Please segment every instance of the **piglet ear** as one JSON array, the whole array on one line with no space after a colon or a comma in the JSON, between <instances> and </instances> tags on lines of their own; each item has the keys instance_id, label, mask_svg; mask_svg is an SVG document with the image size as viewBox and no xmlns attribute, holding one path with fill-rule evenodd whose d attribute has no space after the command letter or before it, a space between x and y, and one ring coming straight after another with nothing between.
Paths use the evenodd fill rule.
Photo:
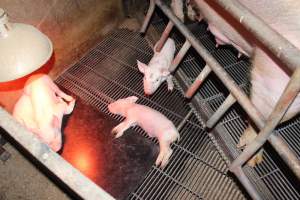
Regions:
<instances>
[{"instance_id":1,"label":"piglet ear","mask_svg":"<svg viewBox=\"0 0 300 200\"><path fill-rule=\"evenodd\" d=\"M138 99L139 98L135 96L132 96L125 98L131 102L129 103L135 103Z\"/></svg>"},{"instance_id":2,"label":"piglet ear","mask_svg":"<svg viewBox=\"0 0 300 200\"><path fill-rule=\"evenodd\" d=\"M147 66L147 65L143 63L138 60L137 59L137 63L139 71L144 74L145 70Z\"/></svg>"},{"instance_id":3,"label":"piglet ear","mask_svg":"<svg viewBox=\"0 0 300 200\"><path fill-rule=\"evenodd\" d=\"M59 119L56 115L53 115L52 120L52 127L56 128L60 128L60 124Z\"/></svg>"},{"instance_id":4,"label":"piglet ear","mask_svg":"<svg viewBox=\"0 0 300 200\"><path fill-rule=\"evenodd\" d=\"M168 70L164 69L161 70L161 74L162 76L166 76L170 75L170 72Z\"/></svg>"}]
</instances>

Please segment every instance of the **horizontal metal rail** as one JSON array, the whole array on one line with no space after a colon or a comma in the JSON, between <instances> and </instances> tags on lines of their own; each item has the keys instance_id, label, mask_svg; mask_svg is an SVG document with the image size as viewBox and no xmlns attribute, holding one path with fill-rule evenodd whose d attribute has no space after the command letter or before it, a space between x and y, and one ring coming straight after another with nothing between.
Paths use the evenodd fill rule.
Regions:
<instances>
[{"instance_id":1,"label":"horizontal metal rail","mask_svg":"<svg viewBox=\"0 0 300 200\"><path fill-rule=\"evenodd\" d=\"M300 88L300 81L297 85L298 75L298 69L293 75L289 83L289 86L282 95L278 103L272 113L266 125L265 120L260 113L251 102L247 96L236 84L232 79L220 65L198 41L190 31L180 21L164 3L159 0L151 0L150 4L156 4L170 20L169 24L175 25L177 28L185 37L198 53L205 60L207 65L211 68L230 92L233 100L226 106L223 105L224 109L218 110L218 114L214 116L214 119L211 119L209 126L212 126L221 115L226 112L235 101L236 100L243 108L260 130L262 130L253 143L244 150L244 151L233 164L230 168L237 176L254 199L258 199L259 196L250 183L241 171L241 167L264 143L268 139L271 144L296 175L300 178L300 163L293 151L291 151L286 143L280 138L272 133L273 130L283 117L289 105L291 104L298 93ZM282 59L293 71L300 63L300 59L289 59L292 56L296 56L300 58L300 52L292 45L278 34L273 31L269 28L265 29L270 35L275 34L280 40L280 42L274 45L272 40L263 43L270 46L270 50L280 59ZM282 49L286 48L290 50L288 55L282 53ZM168 35L164 34L162 39L165 41ZM268 26L260 21L260 26ZM240 18L241 22L245 18ZM228 7L224 6L227 11ZM258 30L253 32L259 32ZM255 21L254 18L251 19Z\"/></svg>"},{"instance_id":2,"label":"horizontal metal rail","mask_svg":"<svg viewBox=\"0 0 300 200\"><path fill-rule=\"evenodd\" d=\"M279 59L292 71L296 70L300 65L300 50L293 45L286 39L267 25L244 6L236 0L213 0L216 2L227 11L237 20L261 42Z\"/></svg>"},{"instance_id":3,"label":"horizontal metal rail","mask_svg":"<svg viewBox=\"0 0 300 200\"><path fill-rule=\"evenodd\" d=\"M7 131L10 136L15 140L42 164L56 176L71 189L83 199L94 200L114 200L114 198L109 194L86 177L56 153L50 149L47 145L43 144L34 134L29 131L15 120L10 114L0 107L0 125L3 129Z\"/></svg>"}]
</instances>

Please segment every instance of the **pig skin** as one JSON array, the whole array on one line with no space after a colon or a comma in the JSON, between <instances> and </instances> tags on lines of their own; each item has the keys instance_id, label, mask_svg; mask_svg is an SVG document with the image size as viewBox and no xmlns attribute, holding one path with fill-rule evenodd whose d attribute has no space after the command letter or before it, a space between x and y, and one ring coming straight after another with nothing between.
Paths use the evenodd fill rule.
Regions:
<instances>
[{"instance_id":1,"label":"pig skin","mask_svg":"<svg viewBox=\"0 0 300 200\"><path fill-rule=\"evenodd\" d=\"M241 52L246 55L252 57L251 82L252 86L250 94L250 99L255 106L261 113L267 119L275 106L290 78L288 73L283 70L287 68L279 61L259 43L253 39L253 36L244 29L237 21L233 20L231 16L218 6L215 2L206 0L194 0L201 14L207 22L211 31L216 37L217 44L231 44ZM294 0L240 0L238 1L250 10L272 28L284 37L295 46L300 49L300 41L299 37L300 33L300 1ZM300 110L300 97L299 94L288 110L282 121L288 120L295 116ZM256 137L252 137L257 133L248 130L254 128L248 127L242 136L238 146L242 146L243 142L246 146ZM262 160L260 155L256 154L257 164ZM248 140L247 142L241 140Z\"/></svg>"},{"instance_id":2,"label":"pig skin","mask_svg":"<svg viewBox=\"0 0 300 200\"><path fill-rule=\"evenodd\" d=\"M144 90L145 94L150 95L154 93L161 84L165 81L167 81L169 91L172 91L174 86L172 81L172 77L170 73L169 69L174 58L175 50L176 50L175 46L175 42L171 39L169 37L160 52L156 52L156 49L157 43L154 47L154 55L150 61L148 65L145 64L139 61L137 61L138 67L140 72L144 74L143 84L144 86Z\"/></svg>"},{"instance_id":3,"label":"pig skin","mask_svg":"<svg viewBox=\"0 0 300 200\"><path fill-rule=\"evenodd\" d=\"M172 0L171 3L171 8L173 12L175 15L176 16L180 19L180 21L184 22L184 18L183 7L184 3L183 5L183 0Z\"/></svg>"},{"instance_id":4,"label":"pig skin","mask_svg":"<svg viewBox=\"0 0 300 200\"><path fill-rule=\"evenodd\" d=\"M240 138L239 142L237 146L237 148L243 148L250 144L255 138L257 134L251 126L248 126L248 127L244 132L242 136ZM263 151L264 150L260 149L257 154L250 159L247 163L249 166L253 167L257 164L261 163L263 160Z\"/></svg>"},{"instance_id":5,"label":"pig skin","mask_svg":"<svg viewBox=\"0 0 300 200\"><path fill-rule=\"evenodd\" d=\"M120 115L126 118L125 120L115 127L113 128L112 133L116 134L115 138L117 138L123 135L124 131L131 127L138 125L151 137L155 137L159 140L160 151L155 163L156 165L162 168L166 166L173 151L170 147L170 144L175 141L180 139L180 135L175 127L172 122L159 112L146 106L134 103L139 99L136 96L132 96L122 99L120 99L108 105L108 108L111 113Z\"/></svg>"},{"instance_id":6,"label":"pig skin","mask_svg":"<svg viewBox=\"0 0 300 200\"><path fill-rule=\"evenodd\" d=\"M62 118L64 114L69 114L72 112L75 105L75 99L61 91L54 83L48 75L42 74L38 74L30 77L27 81L25 85L24 90L22 95L16 104L13 111L13 115L20 123L26 127L38 137L42 141L47 144L55 151L59 151L62 146L62 141L61 128ZM68 103L64 102L68 100Z\"/></svg>"}]
</instances>

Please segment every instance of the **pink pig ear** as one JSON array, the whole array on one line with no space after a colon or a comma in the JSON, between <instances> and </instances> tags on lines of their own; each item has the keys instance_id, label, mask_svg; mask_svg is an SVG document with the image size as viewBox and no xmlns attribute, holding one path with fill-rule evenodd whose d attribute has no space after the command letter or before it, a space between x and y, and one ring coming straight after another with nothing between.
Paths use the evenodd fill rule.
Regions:
<instances>
[{"instance_id":1,"label":"pink pig ear","mask_svg":"<svg viewBox=\"0 0 300 200\"><path fill-rule=\"evenodd\" d=\"M128 100L129 100L130 103L135 103L138 99L139 98L135 96L131 96L126 98Z\"/></svg>"},{"instance_id":2,"label":"pink pig ear","mask_svg":"<svg viewBox=\"0 0 300 200\"><path fill-rule=\"evenodd\" d=\"M168 70L164 69L161 70L161 75L164 76L168 76L170 73Z\"/></svg>"},{"instance_id":3,"label":"pink pig ear","mask_svg":"<svg viewBox=\"0 0 300 200\"><path fill-rule=\"evenodd\" d=\"M53 115L52 120L52 126L56 128L59 128L60 127L60 123L58 117L55 115Z\"/></svg>"},{"instance_id":4,"label":"pink pig ear","mask_svg":"<svg viewBox=\"0 0 300 200\"><path fill-rule=\"evenodd\" d=\"M139 71L144 74L146 67L149 67L147 65L143 63L138 60L137 59L137 63Z\"/></svg>"}]
</instances>

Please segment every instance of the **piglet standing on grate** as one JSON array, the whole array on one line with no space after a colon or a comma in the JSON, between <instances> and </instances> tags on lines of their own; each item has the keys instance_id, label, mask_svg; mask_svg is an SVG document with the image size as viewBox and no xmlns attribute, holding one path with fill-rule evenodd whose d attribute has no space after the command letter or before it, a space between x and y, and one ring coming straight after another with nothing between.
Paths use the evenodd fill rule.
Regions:
<instances>
[{"instance_id":1,"label":"piglet standing on grate","mask_svg":"<svg viewBox=\"0 0 300 200\"><path fill-rule=\"evenodd\" d=\"M131 127L138 125L151 137L155 137L159 140L160 151L155 164L162 168L166 166L173 151L170 147L170 144L181 138L177 130L173 124L169 119L159 112L153 109L146 106L134 103L139 99L137 97L133 96L122 99L120 99L108 105L108 108L111 113L120 115L126 118L122 123L113 128L112 133L115 133L117 138L123 135L124 131Z\"/></svg>"},{"instance_id":2,"label":"piglet standing on grate","mask_svg":"<svg viewBox=\"0 0 300 200\"><path fill-rule=\"evenodd\" d=\"M24 90L22 95L16 104L13 111L13 115L20 123L26 127L38 137L42 141L49 145L54 151L59 151L62 146L62 135L61 131L62 119L64 114L69 114L72 112L75 105L75 99L61 91L55 84L50 77L44 74L38 74L30 77L27 81L25 85Z\"/></svg>"},{"instance_id":3,"label":"piglet standing on grate","mask_svg":"<svg viewBox=\"0 0 300 200\"><path fill-rule=\"evenodd\" d=\"M169 69L174 58L175 50L176 50L175 46L175 42L171 39L169 37L160 52L156 52L156 47L157 43L154 47L154 55L152 59L150 61L148 65L145 64L139 61L137 61L138 67L140 72L144 74L143 85L144 83L144 91L146 95L150 95L154 93L161 84L165 81L167 81L168 86L168 90L172 91L174 86L172 80L172 76L170 73Z\"/></svg>"}]
</instances>

